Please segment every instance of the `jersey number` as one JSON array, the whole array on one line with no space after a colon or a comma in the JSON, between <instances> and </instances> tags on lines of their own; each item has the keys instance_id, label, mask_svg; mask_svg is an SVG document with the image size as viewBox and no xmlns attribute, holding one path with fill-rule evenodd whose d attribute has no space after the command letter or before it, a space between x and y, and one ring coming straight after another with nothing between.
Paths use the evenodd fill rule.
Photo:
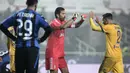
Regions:
<instances>
[{"instance_id":1,"label":"jersey number","mask_svg":"<svg viewBox=\"0 0 130 73\"><path fill-rule=\"evenodd\" d=\"M118 29L117 34L118 38L117 39L117 43L120 43L121 37L121 33Z\"/></svg>"},{"instance_id":2,"label":"jersey number","mask_svg":"<svg viewBox=\"0 0 130 73\"><path fill-rule=\"evenodd\" d=\"M33 25L32 27L32 21L30 20L26 20L24 23L21 19L17 19L17 22L21 23L20 24L18 27L18 34L19 36L23 36L24 41L25 40L28 40L32 38L31 36L32 34L32 29ZM25 33L21 30L24 28L25 32ZM23 27L23 26L24 26L25 27Z\"/></svg>"}]
</instances>

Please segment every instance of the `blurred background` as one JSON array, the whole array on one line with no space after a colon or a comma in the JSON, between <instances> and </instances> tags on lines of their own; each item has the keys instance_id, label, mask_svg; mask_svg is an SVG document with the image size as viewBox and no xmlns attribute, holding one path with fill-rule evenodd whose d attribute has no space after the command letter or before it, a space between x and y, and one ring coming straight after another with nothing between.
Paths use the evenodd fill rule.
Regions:
<instances>
[{"instance_id":1,"label":"blurred background","mask_svg":"<svg viewBox=\"0 0 130 73\"><path fill-rule=\"evenodd\" d=\"M122 49L123 53L124 67L125 73L130 73L130 29L130 21L129 23L130 17L130 0L39 0L37 11L39 13L43 15L49 23L53 18L54 20L54 12L57 7L60 6L64 7L66 10L66 19L67 19L71 18L73 13L77 12L81 14L87 14L91 11L94 11L97 16L101 19L102 15L103 14L109 12L113 14L115 22L119 24L122 28L123 32L123 36L121 44ZM102 33L92 31L89 25L89 23L88 18L82 25L80 28L75 28L77 29L71 28L73 29L67 29L66 32L65 43L65 47L66 59L69 66L70 73L81 73L79 72L86 73L97 73L98 71L98 69L103 59L105 50L105 35ZM26 7L26 3L25 5L26 0L0 0L0 22L4 20L5 18L18 11ZM46 72L44 66L45 60L44 60L46 45L46 40L45 42L41 44L40 54L39 67L39 73L44 73ZM6 37L0 30L0 51L7 50L6 43ZM44 35L41 29L39 35ZM79 17L78 21L80 19Z\"/></svg>"}]
</instances>

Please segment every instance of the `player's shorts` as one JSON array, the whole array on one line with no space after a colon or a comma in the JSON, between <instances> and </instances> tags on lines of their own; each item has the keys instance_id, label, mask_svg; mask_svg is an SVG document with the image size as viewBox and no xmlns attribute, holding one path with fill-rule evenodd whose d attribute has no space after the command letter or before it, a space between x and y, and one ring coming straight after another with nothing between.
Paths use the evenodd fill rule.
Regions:
<instances>
[{"instance_id":1,"label":"player's shorts","mask_svg":"<svg viewBox=\"0 0 130 73\"><path fill-rule=\"evenodd\" d=\"M46 58L46 64L45 62L46 66L46 70L58 70L59 67L59 69L63 68L67 68L67 64L64 57L60 57L58 58Z\"/></svg>"},{"instance_id":2,"label":"player's shorts","mask_svg":"<svg viewBox=\"0 0 130 73\"><path fill-rule=\"evenodd\" d=\"M10 70L11 72L15 72L15 56L14 55L10 55Z\"/></svg>"},{"instance_id":3,"label":"player's shorts","mask_svg":"<svg viewBox=\"0 0 130 73\"><path fill-rule=\"evenodd\" d=\"M100 73L106 73L110 72L115 73L124 73L123 60L120 58L113 58L105 57L100 67L99 72Z\"/></svg>"},{"instance_id":4,"label":"player's shorts","mask_svg":"<svg viewBox=\"0 0 130 73\"><path fill-rule=\"evenodd\" d=\"M25 69L26 69L26 73L37 73L38 71L38 66L39 62L38 64L39 58L39 48L35 47L31 47L27 48L16 48L15 55L15 64L16 68L15 66L16 72L17 73L24 73Z\"/></svg>"}]
</instances>

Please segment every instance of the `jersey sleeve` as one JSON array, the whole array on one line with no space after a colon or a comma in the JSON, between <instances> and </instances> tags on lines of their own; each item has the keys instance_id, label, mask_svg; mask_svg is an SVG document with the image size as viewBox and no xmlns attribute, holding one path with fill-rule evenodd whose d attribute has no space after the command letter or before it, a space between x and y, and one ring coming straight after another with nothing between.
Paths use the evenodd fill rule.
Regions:
<instances>
[{"instance_id":1,"label":"jersey sleeve","mask_svg":"<svg viewBox=\"0 0 130 73\"><path fill-rule=\"evenodd\" d=\"M60 25L56 25L58 24L54 21L50 21L52 22L50 24L51 28L58 30L62 29L61 28L61 26Z\"/></svg>"},{"instance_id":2,"label":"jersey sleeve","mask_svg":"<svg viewBox=\"0 0 130 73\"><path fill-rule=\"evenodd\" d=\"M39 16L39 19L40 27L45 28L49 27L48 21L47 23L45 20L45 19Z\"/></svg>"},{"instance_id":3,"label":"jersey sleeve","mask_svg":"<svg viewBox=\"0 0 130 73\"><path fill-rule=\"evenodd\" d=\"M9 28L9 27L14 25L15 23L15 15L11 15L13 16L10 16L1 23L5 28Z\"/></svg>"},{"instance_id":4,"label":"jersey sleeve","mask_svg":"<svg viewBox=\"0 0 130 73\"><path fill-rule=\"evenodd\" d=\"M92 18L90 18L89 21L90 21L90 25L92 29L92 30L102 32L102 25L97 26L94 22Z\"/></svg>"}]
</instances>

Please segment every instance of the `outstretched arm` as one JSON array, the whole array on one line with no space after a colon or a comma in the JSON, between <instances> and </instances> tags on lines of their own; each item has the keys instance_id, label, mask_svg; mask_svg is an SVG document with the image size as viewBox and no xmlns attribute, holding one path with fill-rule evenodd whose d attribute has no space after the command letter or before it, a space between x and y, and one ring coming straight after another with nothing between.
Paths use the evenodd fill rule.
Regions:
<instances>
[{"instance_id":1,"label":"outstretched arm","mask_svg":"<svg viewBox=\"0 0 130 73\"><path fill-rule=\"evenodd\" d=\"M73 17L65 23L60 26L52 26L53 30L60 30L68 28L70 25L71 27L71 25L76 19L78 15L76 12L74 15L73 13Z\"/></svg>"},{"instance_id":2,"label":"outstretched arm","mask_svg":"<svg viewBox=\"0 0 130 73\"><path fill-rule=\"evenodd\" d=\"M103 29L102 30L102 25L99 24L99 26L96 25L93 20L94 16L94 13L92 12L90 12L89 16L90 14L89 22L90 20L90 25L93 31L97 31L101 32Z\"/></svg>"}]
</instances>

